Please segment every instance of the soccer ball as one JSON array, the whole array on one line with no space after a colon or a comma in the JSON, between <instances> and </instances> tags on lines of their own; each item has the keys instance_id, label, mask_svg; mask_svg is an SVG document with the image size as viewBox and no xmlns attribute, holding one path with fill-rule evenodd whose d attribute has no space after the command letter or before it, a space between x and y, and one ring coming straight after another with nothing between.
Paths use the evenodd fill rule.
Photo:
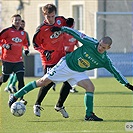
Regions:
<instances>
[{"instance_id":1,"label":"soccer ball","mask_svg":"<svg viewBox=\"0 0 133 133\"><path fill-rule=\"evenodd\" d=\"M19 117L23 115L25 113L26 109L25 105L22 103L18 101L14 103L11 105L11 113L15 116Z\"/></svg>"}]
</instances>

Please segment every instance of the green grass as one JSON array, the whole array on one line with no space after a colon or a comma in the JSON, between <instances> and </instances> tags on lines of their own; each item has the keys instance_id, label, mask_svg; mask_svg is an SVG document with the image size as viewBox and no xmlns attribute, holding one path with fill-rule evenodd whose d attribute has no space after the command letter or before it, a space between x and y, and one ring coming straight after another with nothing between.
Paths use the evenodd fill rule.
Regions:
<instances>
[{"instance_id":1,"label":"green grass","mask_svg":"<svg viewBox=\"0 0 133 133\"><path fill-rule=\"evenodd\" d=\"M9 95L4 90L6 84L3 84L1 88L0 103L0 133L56 133L87 133L92 132L99 133L103 132L107 133L111 132L115 133L122 133L126 132L125 129L125 122L133 122L133 111L132 113L133 101L132 92L124 87L120 84L113 78L100 78L92 80L95 85L94 111L98 116L103 118L105 120L102 122L84 122L85 109L83 101L84 95L84 90L79 87L75 88L80 92L75 94L70 94L68 98L65 103L66 109L68 111L70 118L65 119L58 113L54 110L54 106L57 101L61 84L58 84L55 92L51 89L41 105L45 108L41 113L41 118L36 117L33 113L33 106L37 97L38 89L32 91L25 95L25 98L28 102L26 109L26 113L21 117L16 117L11 114L7 104L8 99ZM38 78L25 78L25 84L33 80ZM133 83L132 78L127 78L131 84Z\"/></svg>"}]
</instances>

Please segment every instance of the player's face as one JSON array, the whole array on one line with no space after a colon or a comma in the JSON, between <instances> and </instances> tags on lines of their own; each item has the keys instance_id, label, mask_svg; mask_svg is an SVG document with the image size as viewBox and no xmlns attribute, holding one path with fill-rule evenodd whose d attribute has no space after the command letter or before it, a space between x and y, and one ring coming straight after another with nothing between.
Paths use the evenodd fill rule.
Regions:
<instances>
[{"instance_id":1,"label":"player's face","mask_svg":"<svg viewBox=\"0 0 133 133\"><path fill-rule=\"evenodd\" d=\"M19 17L16 17L12 18L12 24L17 28L19 28L21 24L21 18Z\"/></svg>"},{"instance_id":2,"label":"player's face","mask_svg":"<svg viewBox=\"0 0 133 133\"><path fill-rule=\"evenodd\" d=\"M55 23L55 17L56 15L54 10L52 13L50 13L44 14L45 22L51 25Z\"/></svg>"},{"instance_id":3,"label":"player's face","mask_svg":"<svg viewBox=\"0 0 133 133\"><path fill-rule=\"evenodd\" d=\"M24 22L21 22L21 26L24 30L25 24Z\"/></svg>"},{"instance_id":4,"label":"player's face","mask_svg":"<svg viewBox=\"0 0 133 133\"><path fill-rule=\"evenodd\" d=\"M103 43L102 39L99 43L98 47L97 48L98 52L102 54L103 53L107 50L110 49L110 48L109 44L107 44Z\"/></svg>"}]
</instances>

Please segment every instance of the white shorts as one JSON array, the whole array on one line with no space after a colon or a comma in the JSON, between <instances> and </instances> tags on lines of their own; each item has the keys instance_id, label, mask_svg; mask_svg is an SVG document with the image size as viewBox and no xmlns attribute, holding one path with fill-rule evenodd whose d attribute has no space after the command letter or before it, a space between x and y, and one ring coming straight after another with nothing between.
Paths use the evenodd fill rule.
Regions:
<instances>
[{"instance_id":1,"label":"white shorts","mask_svg":"<svg viewBox=\"0 0 133 133\"><path fill-rule=\"evenodd\" d=\"M64 57L57 63L58 64L54 66L48 73L43 76L43 78L47 78L54 82L54 83L58 83L67 81L71 86L76 85L77 85L78 82L85 79L89 79L89 78L86 74L85 72L79 72L71 70L68 66L67 67L66 61Z\"/></svg>"}]
</instances>

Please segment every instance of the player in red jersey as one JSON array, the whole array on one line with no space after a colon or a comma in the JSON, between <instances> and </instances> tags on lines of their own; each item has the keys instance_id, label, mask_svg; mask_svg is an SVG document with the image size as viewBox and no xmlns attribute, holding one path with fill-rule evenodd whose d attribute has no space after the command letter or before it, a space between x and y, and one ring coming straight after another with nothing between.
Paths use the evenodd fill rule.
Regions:
<instances>
[{"instance_id":1,"label":"player in red jersey","mask_svg":"<svg viewBox=\"0 0 133 133\"><path fill-rule=\"evenodd\" d=\"M63 34L60 32L51 32L51 28L54 26L60 26L58 27L67 26L71 27L73 25L74 21L74 19L73 18L69 18L67 19L62 16L56 16L56 12L57 10L55 5L51 4L48 4L42 7L42 12L44 16L44 21L37 29L35 34L33 38L33 42L35 50L39 51L44 69L44 73L46 73L59 61L61 57L65 56L64 44L63 40L64 42ZM64 116L62 117L68 118L69 117L67 113L64 108L63 104L68 95L71 88L71 87L68 82L64 82L60 92L60 97L55 107L55 110L61 112L61 114ZM42 87L40 88L37 99L34 106L33 107L34 111L33 109L35 115L40 117L40 110L42 109L41 104L48 91L54 84L53 82L48 85L49 86Z\"/></svg>"},{"instance_id":2,"label":"player in red jersey","mask_svg":"<svg viewBox=\"0 0 133 133\"><path fill-rule=\"evenodd\" d=\"M14 93L17 92L16 86L17 80L16 74L14 73L12 74L11 74L7 85L5 89L3 90L10 93ZM21 20L21 26L20 24L21 28L23 28L24 31L25 27L25 21L23 20ZM25 31L27 35L28 45L29 47L30 45L30 41L28 32Z\"/></svg>"},{"instance_id":3,"label":"player in red jersey","mask_svg":"<svg viewBox=\"0 0 133 133\"><path fill-rule=\"evenodd\" d=\"M24 54L27 55L29 54L28 43L26 35L26 32L20 27L21 21L21 16L18 14L16 14L11 17L12 21L12 26L4 29L0 32L0 41L1 41L0 45L2 48L2 58L1 56L2 64L2 68L3 66L2 72L2 76L0 78L0 85L2 85L2 83L7 81L10 75L11 74L15 72L18 80L18 89L21 89L24 85L24 68L22 54L22 48L24 48ZM27 102L21 96L20 100L24 103L26 104Z\"/></svg>"}]
</instances>

